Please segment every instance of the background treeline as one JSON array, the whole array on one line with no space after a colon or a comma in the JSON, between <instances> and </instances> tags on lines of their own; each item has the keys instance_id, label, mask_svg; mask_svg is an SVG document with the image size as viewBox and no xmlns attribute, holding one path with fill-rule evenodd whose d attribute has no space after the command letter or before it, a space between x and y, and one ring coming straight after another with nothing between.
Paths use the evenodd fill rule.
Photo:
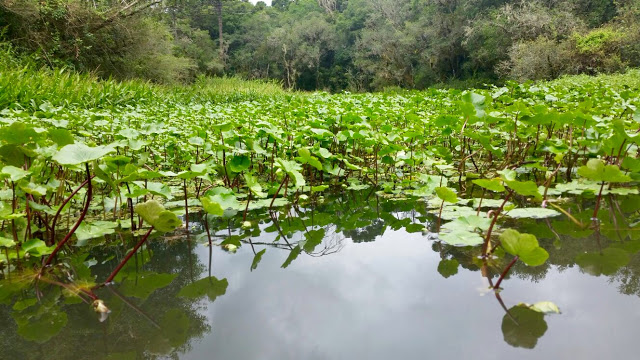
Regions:
<instances>
[{"instance_id":1,"label":"background treeline","mask_svg":"<svg viewBox=\"0 0 640 360\"><path fill-rule=\"evenodd\" d=\"M250 79L278 79L289 88L364 91L388 87L423 88L437 84L470 85L510 78L518 80L554 78L564 74L615 72L640 65L640 0L514 0L274 0L272 6L233 0L0 0L0 34L16 51L29 56L32 61L55 68L63 66L105 77L150 79L155 82L192 82L200 75L237 75Z\"/></svg>"}]
</instances>

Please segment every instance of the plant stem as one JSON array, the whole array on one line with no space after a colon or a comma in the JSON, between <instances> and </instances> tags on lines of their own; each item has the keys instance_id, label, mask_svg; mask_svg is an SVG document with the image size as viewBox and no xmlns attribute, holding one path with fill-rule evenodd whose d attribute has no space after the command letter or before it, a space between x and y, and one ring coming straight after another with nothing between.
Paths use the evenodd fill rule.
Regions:
<instances>
[{"instance_id":1,"label":"plant stem","mask_svg":"<svg viewBox=\"0 0 640 360\"><path fill-rule=\"evenodd\" d=\"M509 191L503 202L497 211L493 214L493 218L487 233L483 247L482 253L484 258L487 254L488 246L490 242L492 231L498 218L504 207L514 192L510 191Z\"/></svg>"},{"instance_id":2,"label":"plant stem","mask_svg":"<svg viewBox=\"0 0 640 360\"><path fill-rule=\"evenodd\" d=\"M603 181L600 188L599 193L597 198L595 207L594 212L592 218L593 222L597 220L597 215L599 210L602 194L605 183L604 181Z\"/></svg>"},{"instance_id":3,"label":"plant stem","mask_svg":"<svg viewBox=\"0 0 640 360\"><path fill-rule=\"evenodd\" d=\"M118 265L114 271L110 275L100 287L112 282L119 272L130 259L137 251L146 241L154 228L152 226L148 231L142 238Z\"/></svg>"},{"instance_id":4,"label":"plant stem","mask_svg":"<svg viewBox=\"0 0 640 360\"><path fill-rule=\"evenodd\" d=\"M62 210L66 205L79 191L79 190L90 182L90 179L93 179L94 176L91 176L89 180L86 180L71 193L63 202L60 206L58 210L53 218L51 228L50 244L54 244L55 242L55 229L57 220L62 211Z\"/></svg>"},{"instance_id":5,"label":"plant stem","mask_svg":"<svg viewBox=\"0 0 640 360\"><path fill-rule=\"evenodd\" d=\"M504 278L507 274L511 268L517 261L519 258L519 256L515 256L512 260L507 266L502 273L500 277L496 283L494 287L494 289L499 289L500 285Z\"/></svg>"},{"instance_id":6,"label":"plant stem","mask_svg":"<svg viewBox=\"0 0 640 360\"><path fill-rule=\"evenodd\" d=\"M72 228L61 242L59 242L55 249L49 256L43 265L40 271L40 276L44 270L52 261L56 254L60 251L62 247L71 237L75 232L82 222L88 211L90 203L92 199L92 189L91 178L89 168L89 164L85 162L85 166L88 186L87 195L84 208L78 219Z\"/></svg>"},{"instance_id":7,"label":"plant stem","mask_svg":"<svg viewBox=\"0 0 640 360\"><path fill-rule=\"evenodd\" d=\"M183 179L183 188L184 194L185 212L185 216L186 228L187 234L189 231L189 220L188 201L188 196L186 183L186 179Z\"/></svg>"},{"instance_id":8,"label":"plant stem","mask_svg":"<svg viewBox=\"0 0 640 360\"><path fill-rule=\"evenodd\" d=\"M275 200L280 191L285 183L286 182L288 182L288 173L283 180L283 181L280 185L278 189L274 195L270 204L269 208L272 208Z\"/></svg>"}]
</instances>

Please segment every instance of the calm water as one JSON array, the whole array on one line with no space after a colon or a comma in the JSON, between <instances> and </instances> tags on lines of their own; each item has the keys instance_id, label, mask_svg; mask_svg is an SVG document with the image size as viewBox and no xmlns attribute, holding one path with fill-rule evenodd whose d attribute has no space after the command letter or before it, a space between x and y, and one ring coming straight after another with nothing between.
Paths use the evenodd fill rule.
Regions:
<instances>
[{"instance_id":1,"label":"calm water","mask_svg":"<svg viewBox=\"0 0 640 360\"><path fill-rule=\"evenodd\" d=\"M428 214L424 204L410 201L385 201L374 197L354 196L312 208L279 211L277 228L268 213L253 213L252 241L256 253L267 248L256 270L250 269L255 256L246 236L235 254L215 246L211 253L211 283L218 286L211 296L179 296L181 289L209 275L209 249L196 222L189 242L184 235L154 240L127 270L118 284L98 292L112 311L108 319L102 323L88 305L66 296L56 287L45 287L43 300L36 304L34 290L26 287L10 300L0 291L1 359L135 359L158 358L189 359L536 359L579 359L636 358L636 338L640 330L640 240L632 222L638 211L617 214L615 209L632 210L637 198L622 201L612 198L612 206L603 208L602 235L577 229L560 217L544 220L519 220L502 224L535 234L550 254L548 263L534 269L518 263L502 285L501 298L513 317L508 316L483 276L477 250L445 246L412 225L421 224L434 228L433 216ZM324 229L324 241L309 255L303 251L286 269L281 268L296 243L318 229ZM523 313L517 304L552 300L561 310L561 314ZM98 247L85 257L98 259L91 271L103 279L115 262L103 256L104 248ZM245 232L233 221L213 222L216 242ZM488 265L494 281L510 257ZM589 199L571 205L574 214L589 213ZM278 246L270 245L281 233L287 237L290 247L279 238ZM622 232L608 227L614 220ZM581 254L596 254L595 260ZM455 272L454 260L460 264Z\"/></svg>"}]
</instances>

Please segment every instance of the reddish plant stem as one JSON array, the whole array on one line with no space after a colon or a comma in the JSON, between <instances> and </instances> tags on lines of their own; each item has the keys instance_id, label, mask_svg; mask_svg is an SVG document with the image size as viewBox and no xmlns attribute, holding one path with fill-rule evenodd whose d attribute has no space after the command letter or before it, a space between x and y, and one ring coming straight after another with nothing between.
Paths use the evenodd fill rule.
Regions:
<instances>
[{"instance_id":1,"label":"reddish plant stem","mask_svg":"<svg viewBox=\"0 0 640 360\"><path fill-rule=\"evenodd\" d=\"M245 222L247 217L248 209L251 199L251 191L249 191L248 194L248 198L243 215L243 222Z\"/></svg>"},{"instance_id":2,"label":"reddish plant stem","mask_svg":"<svg viewBox=\"0 0 640 360\"><path fill-rule=\"evenodd\" d=\"M79 190L90 182L90 179L93 179L94 176L91 176L89 180L86 180L71 193L69 197L66 198L60 206L54 217L52 221L51 228L50 244L54 244L55 242L55 229L57 220L62 210L66 205L79 191Z\"/></svg>"},{"instance_id":3,"label":"reddish plant stem","mask_svg":"<svg viewBox=\"0 0 640 360\"><path fill-rule=\"evenodd\" d=\"M497 211L493 214L493 218L489 228L487 232L487 236L486 236L482 251L483 257L486 257L488 248L488 246L490 242L492 231L504 207L514 192L510 191L509 191L503 202Z\"/></svg>"},{"instance_id":4,"label":"reddish plant stem","mask_svg":"<svg viewBox=\"0 0 640 360\"><path fill-rule=\"evenodd\" d=\"M188 195L187 190L186 179L183 179L183 188L184 194L185 200L184 198L185 208L185 216L186 228L187 234L189 231L189 220L188 201Z\"/></svg>"},{"instance_id":5,"label":"reddish plant stem","mask_svg":"<svg viewBox=\"0 0 640 360\"><path fill-rule=\"evenodd\" d=\"M278 195L280 191L285 183L286 182L288 182L288 177L289 179L288 173L283 180L283 181L280 185L280 186L274 195L270 204L269 208L272 208L276 198Z\"/></svg>"},{"instance_id":6,"label":"reddish plant stem","mask_svg":"<svg viewBox=\"0 0 640 360\"><path fill-rule=\"evenodd\" d=\"M97 286L100 287L112 282L113 280L121 270L124 266L130 259L146 241L154 228L152 226L148 231L134 247L125 257L118 265L101 286Z\"/></svg>"},{"instance_id":7,"label":"reddish plant stem","mask_svg":"<svg viewBox=\"0 0 640 360\"><path fill-rule=\"evenodd\" d=\"M499 289L501 283L511 268L517 261L519 258L519 256L515 256L513 259L507 266L502 273L500 277L496 283L494 287L494 289Z\"/></svg>"},{"instance_id":8,"label":"reddish plant stem","mask_svg":"<svg viewBox=\"0 0 640 360\"><path fill-rule=\"evenodd\" d=\"M74 225L62 241L60 241L54 250L49 256L43 265L40 271L41 275L44 270L52 261L55 256L61 249L64 245L71 237L73 235L84 219L89 209L89 206L92 199L92 189L91 178L89 168L89 164L85 162L85 166L87 177L87 181L88 185L87 196L83 210L80 216Z\"/></svg>"},{"instance_id":9,"label":"reddish plant stem","mask_svg":"<svg viewBox=\"0 0 640 360\"><path fill-rule=\"evenodd\" d=\"M600 206L602 194L605 183L604 181L603 181L600 188L599 193L597 198L595 207L594 212L592 218L593 222L597 220L597 216Z\"/></svg>"}]
</instances>

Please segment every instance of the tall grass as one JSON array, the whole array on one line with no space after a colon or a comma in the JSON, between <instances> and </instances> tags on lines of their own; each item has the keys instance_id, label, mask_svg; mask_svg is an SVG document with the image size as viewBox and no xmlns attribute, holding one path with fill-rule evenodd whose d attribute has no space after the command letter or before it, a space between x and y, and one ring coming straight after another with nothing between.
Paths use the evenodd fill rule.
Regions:
<instances>
[{"instance_id":1,"label":"tall grass","mask_svg":"<svg viewBox=\"0 0 640 360\"><path fill-rule=\"evenodd\" d=\"M169 102L187 104L191 103L222 102L256 100L265 97L272 97L286 94L281 85L272 81L248 81L236 77L224 78L213 78L201 77L192 85L160 85L141 80L118 81L111 79L101 79L92 74L83 74L63 68L59 69L38 68L29 58L18 58L8 44L0 44L0 109L9 108L24 108L37 110L40 105L46 102L57 107L107 108Z\"/></svg>"}]
</instances>

